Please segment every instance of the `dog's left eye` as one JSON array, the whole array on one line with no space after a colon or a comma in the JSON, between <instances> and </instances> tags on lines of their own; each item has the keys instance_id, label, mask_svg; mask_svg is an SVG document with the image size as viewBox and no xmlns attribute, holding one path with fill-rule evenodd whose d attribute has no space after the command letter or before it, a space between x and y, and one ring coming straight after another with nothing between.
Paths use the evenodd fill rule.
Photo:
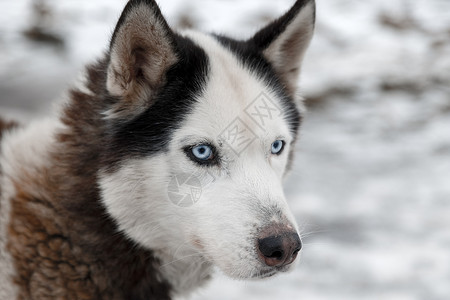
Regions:
<instances>
[{"instance_id":1,"label":"dog's left eye","mask_svg":"<svg viewBox=\"0 0 450 300\"><path fill-rule=\"evenodd\" d=\"M200 145L193 148L192 149L192 153L196 158L201 160L204 161L211 159L213 156L213 152L211 147L207 145Z\"/></svg>"},{"instance_id":2,"label":"dog's left eye","mask_svg":"<svg viewBox=\"0 0 450 300\"><path fill-rule=\"evenodd\" d=\"M216 163L217 163L215 152L215 148L211 145L207 144L200 144L202 145L193 146L185 148L185 152L190 159L199 164L204 165L212 165Z\"/></svg>"},{"instance_id":3,"label":"dog's left eye","mask_svg":"<svg viewBox=\"0 0 450 300\"><path fill-rule=\"evenodd\" d=\"M278 141L273 142L271 148L271 150L272 154L276 155L280 155L282 152L284 148L285 144L285 142L281 140L276 140Z\"/></svg>"}]
</instances>

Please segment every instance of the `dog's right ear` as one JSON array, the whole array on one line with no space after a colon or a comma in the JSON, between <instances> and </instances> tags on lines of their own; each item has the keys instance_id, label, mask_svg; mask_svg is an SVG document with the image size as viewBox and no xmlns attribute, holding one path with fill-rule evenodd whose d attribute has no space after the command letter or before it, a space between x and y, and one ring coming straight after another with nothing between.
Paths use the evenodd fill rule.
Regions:
<instances>
[{"instance_id":1,"label":"dog's right ear","mask_svg":"<svg viewBox=\"0 0 450 300\"><path fill-rule=\"evenodd\" d=\"M110 56L109 65L107 71L107 79L106 86L109 93L113 96L118 97L119 101L105 114L109 117L128 117L141 113L151 104L155 94L165 83L167 70L178 61L175 49L174 35L161 13L159 8L154 0L130 0L122 13L114 32L109 49Z\"/></svg>"},{"instance_id":2,"label":"dog's right ear","mask_svg":"<svg viewBox=\"0 0 450 300\"><path fill-rule=\"evenodd\" d=\"M297 0L292 8L284 15L259 31L249 42L261 50L266 59L271 63L275 71L280 78L288 93L295 95L297 88L297 83L301 67L303 57L309 45L313 35L315 23L315 0Z\"/></svg>"}]
</instances>

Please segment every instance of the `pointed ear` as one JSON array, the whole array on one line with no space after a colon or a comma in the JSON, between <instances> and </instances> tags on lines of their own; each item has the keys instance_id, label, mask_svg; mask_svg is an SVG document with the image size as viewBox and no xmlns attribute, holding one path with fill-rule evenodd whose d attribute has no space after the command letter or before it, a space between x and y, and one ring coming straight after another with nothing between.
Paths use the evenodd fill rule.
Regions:
<instances>
[{"instance_id":1,"label":"pointed ear","mask_svg":"<svg viewBox=\"0 0 450 300\"><path fill-rule=\"evenodd\" d=\"M280 77L287 90L291 95L295 94L303 57L309 45L313 35L315 20L315 0L297 0L293 7L283 16L270 24L261 30L249 41L258 47Z\"/></svg>"},{"instance_id":2,"label":"pointed ear","mask_svg":"<svg viewBox=\"0 0 450 300\"><path fill-rule=\"evenodd\" d=\"M177 60L175 49L174 35L161 13L154 0L130 0L121 15L113 35L110 46L110 58L107 73L107 89L110 94L119 98L119 102L105 114L109 117L125 117L138 114L150 105L155 93L164 85L166 72Z\"/></svg>"}]
</instances>

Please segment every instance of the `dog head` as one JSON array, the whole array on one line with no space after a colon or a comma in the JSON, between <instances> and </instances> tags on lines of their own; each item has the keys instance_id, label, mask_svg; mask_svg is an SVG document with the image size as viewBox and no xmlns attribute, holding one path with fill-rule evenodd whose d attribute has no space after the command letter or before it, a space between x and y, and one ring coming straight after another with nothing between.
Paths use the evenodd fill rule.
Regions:
<instances>
[{"instance_id":1,"label":"dog head","mask_svg":"<svg viewBox=\"0 0 450 300\"><path fill-rule=\"evenodd\" d=\"M313 0L298 0L286 14L261 30L248 40L238 41L226 37L189 31L176 33L168 26L154 0L130 0L117 25L110 46L105 87L110 104L103 113L109 129L103 157L106 166L99 175L104 206L123 232L137 243L153 250L171 254L174 260L186 253L192 253L217 266L226 274L235 278L261 278L289 270L301 247L296 222L289 210L282 188L282 180L290 164L301 117L302 104L295 90L302 59L312 37L314 25L315 5Z\"/></svg>"}]
</instances>

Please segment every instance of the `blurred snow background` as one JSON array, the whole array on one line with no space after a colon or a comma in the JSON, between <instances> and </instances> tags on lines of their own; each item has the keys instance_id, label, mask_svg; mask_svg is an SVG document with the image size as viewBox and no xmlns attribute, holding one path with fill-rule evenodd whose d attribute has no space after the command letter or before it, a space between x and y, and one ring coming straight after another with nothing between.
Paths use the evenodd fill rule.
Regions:
<instances>
[{"instance_id":1,"label":"blurred snow background","mask_svg":"<svg viewBox=\"0 0 450 300\"><path fill-rule=\"evenodd\" d=\"M305 246L299 267L292 273L261 282L236 282L219 275L214 281L191 298L196 300L217 299L370 299L399 299L450 300L450 0L318 0L316 36L305 60L301 84L309 109L298 148L296 167L286 183L287 194L292 208L303 230ZM51 100L58 98L85 64L99 56L105 48L125 0L0 0L0 113L3 117L27 120L49 113ZM294 0L190 0L160 0L161 8L175 28L189 27L228 34L238 38L248 37L258 28L290 7Z\"/></svg>"}]
</instances>

